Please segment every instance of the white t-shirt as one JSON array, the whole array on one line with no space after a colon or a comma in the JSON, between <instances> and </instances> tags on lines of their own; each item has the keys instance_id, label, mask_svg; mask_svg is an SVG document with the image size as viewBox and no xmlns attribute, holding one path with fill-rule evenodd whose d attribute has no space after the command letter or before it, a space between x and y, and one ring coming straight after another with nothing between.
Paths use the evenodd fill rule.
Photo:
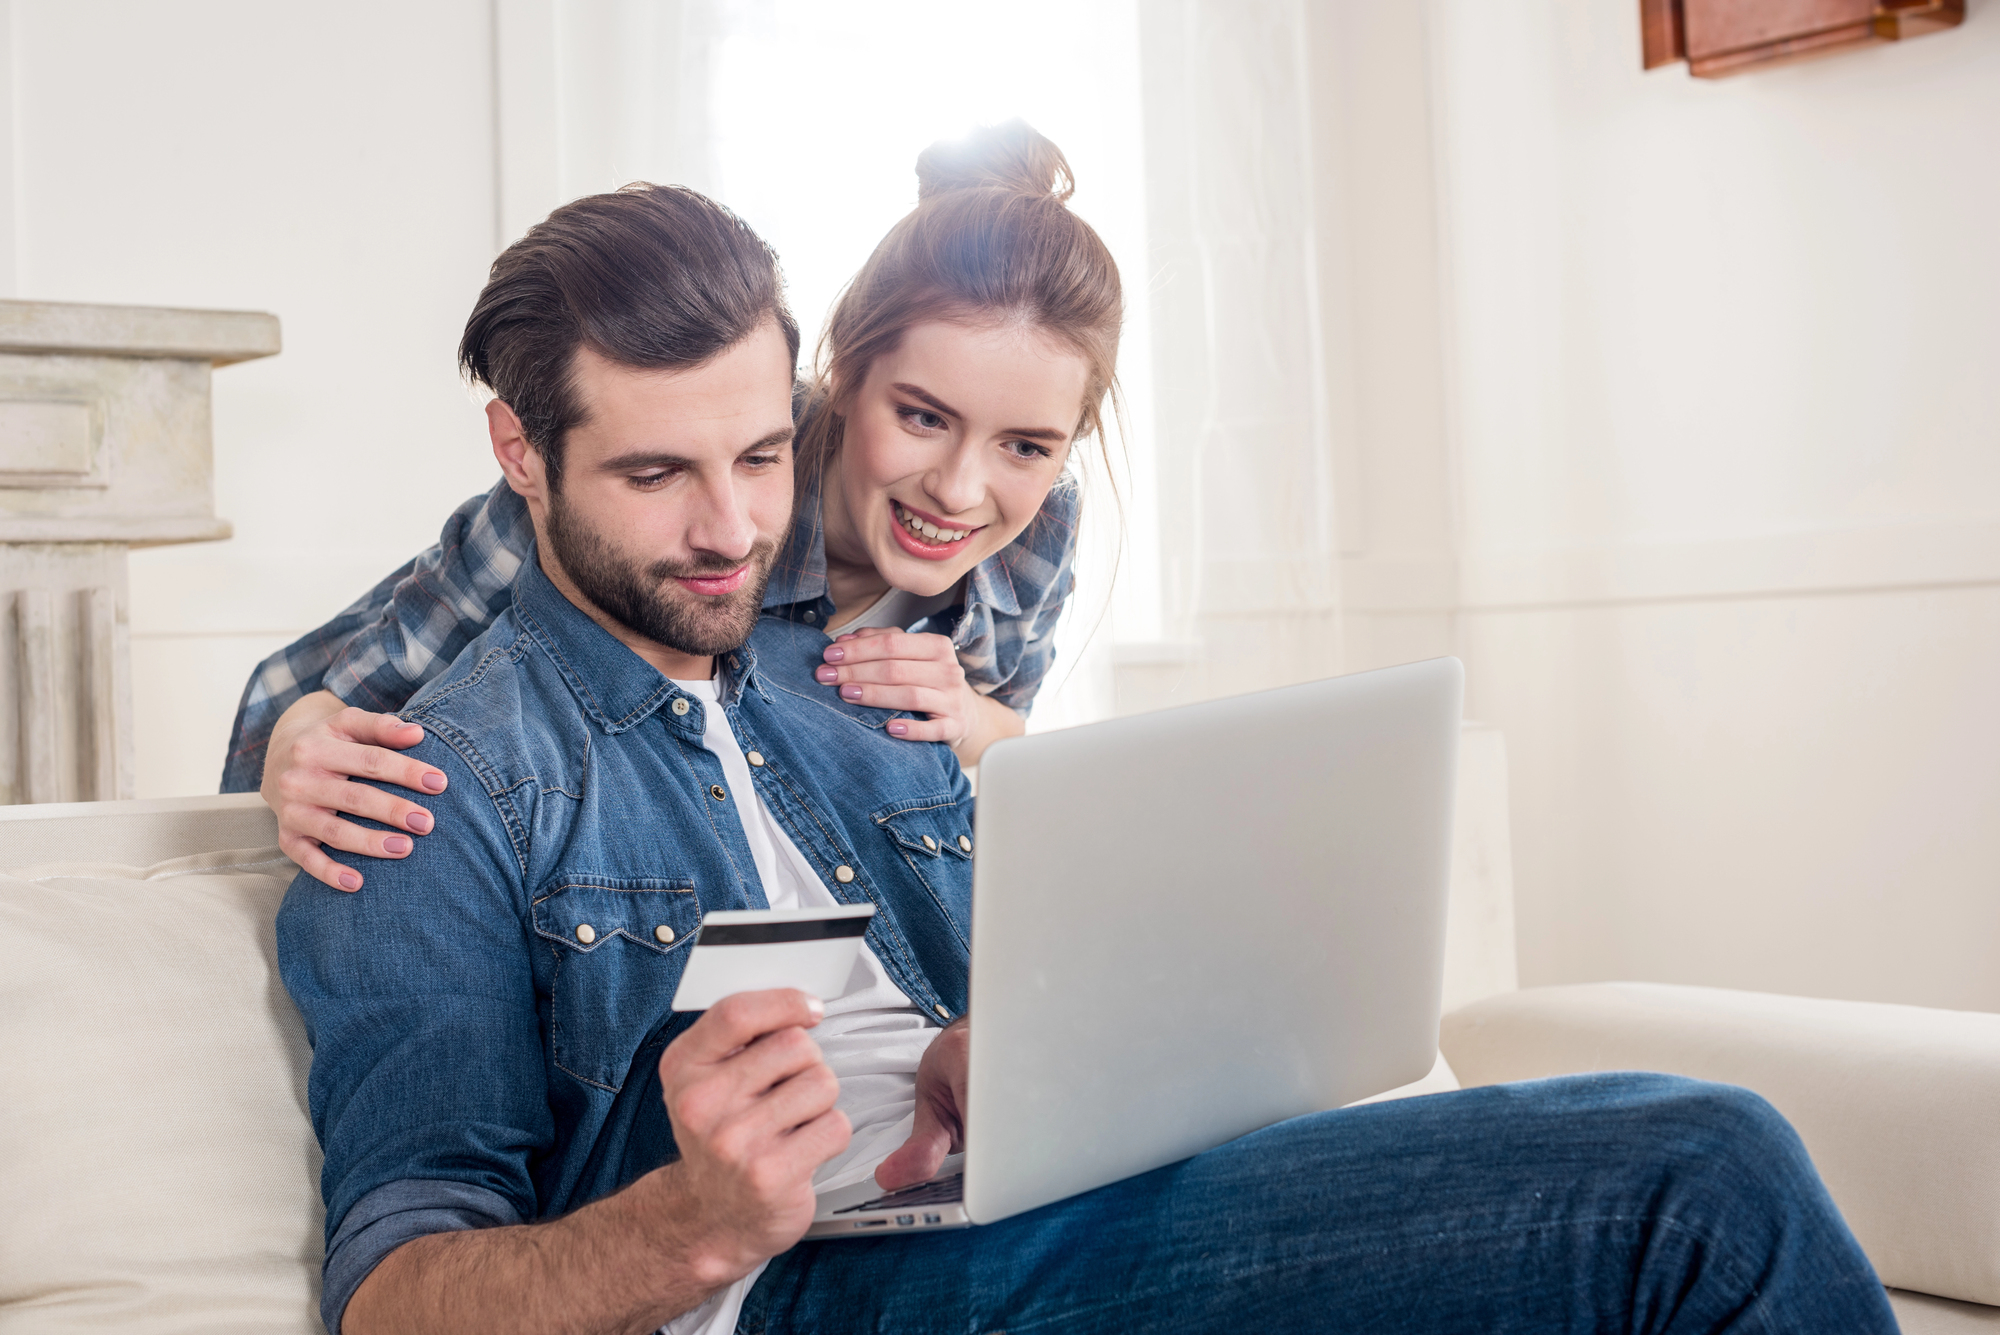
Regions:
<instances>
[{"instance_id":1,"label":"white t-shirt","mask_svg":"<svg viewBox=\"0 0 2000 1335\"><path fill-rule=\"evenodd\" d=\"M846 622L826 627L825 632L829 638L867 628L884 628L905 629L951 607L961 599L963 585L962 581L941 594L930 596L919 595L891 586L873 603Z\"/></svg>"},{"instance_id":2,"label":"white t-shirt","mask_svg":"<svg viewBox=\"0 0 2000 1335\"><path fill-rule=\"evenodd\" d=\"M817 1191L859 1183L908 1138L913 1126L915 1077L921 1058L940 1029L891 980L865 940L842 996L824 999L826 1016L811 1032L840 1083L838 1105L853 1126L849 1148L820 1167L813 1180ZM758 796L745 755L731 731L714 681L675 681L676 686L704 703L704 746L720 759L769 908L831 907L838 903ZM668 1335L726 1335L733 1331L745 1296L762 1271L763 1266L664 1327Z\"/></svg>"}]
</instances>

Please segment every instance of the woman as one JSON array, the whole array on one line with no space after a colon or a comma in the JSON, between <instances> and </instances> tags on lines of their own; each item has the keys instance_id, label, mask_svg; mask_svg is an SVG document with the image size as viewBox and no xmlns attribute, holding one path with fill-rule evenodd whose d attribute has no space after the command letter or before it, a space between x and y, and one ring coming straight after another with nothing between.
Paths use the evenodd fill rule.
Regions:
<instances>
[{"instance_id":1,"label":"woman","mask_svg":"<svg viewBox=\"0 0 2000 1335\"><path fill-rule=\"evenodd\" d=\"M795 522L765 594L764 612L823 629L831 638L818 679L850 702L923 716L890 722L888 732L906 740L950 743L969 766L993 740L1023 732L1026 713L1054 657L1052 631L1072 590L1077 491L1065 465L1075 440L1103 436L1102 406L1112 391L1122 303L1118 271L1100 237L1066 207L1074 179L1058 148L1018 119L919 155L919 205L890 231L838 301L820 341L816 376L799 415ZM390 576L338 618L262 663L246 689L224 774L224 791L260 790L279 817L281 848L304 869L332 887L358 890L363 876L325 850L402 858L433 823L423 807L351 778L364 777L424 792L442 791L444 774L389 750L414 745L422 731L391 716L508 605L513 576L533 548L526 506L503 484L457 509L435 547ZM340 818L344 812L389 826L375 831Z\"/></svg>"}]
</instances>

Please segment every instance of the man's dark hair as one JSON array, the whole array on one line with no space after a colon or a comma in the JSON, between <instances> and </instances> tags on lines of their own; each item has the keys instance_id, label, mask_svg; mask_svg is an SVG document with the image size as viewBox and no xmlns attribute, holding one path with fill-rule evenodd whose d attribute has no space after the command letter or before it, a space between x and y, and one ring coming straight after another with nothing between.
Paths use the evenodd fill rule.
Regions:
<instances>
[{"instance_id":1,"label":"man's dark hair","mask_svg":"<svg viewBox=\"0 0 2000 1335\"><path fill-rule=\"evenodd\" d=\"M747 336L769 317L778 320L796 365L801 337L786 305L776 253L729 209L688 188L635 183L612 193L584 197L557 209L498 257L466 326L458 354L462 370L513 409L530 444L543 456L551 488L559 487L565 434L583 418L574 383L575 350L584 345L615 363L646 370L698 366Z\"/></svg>"}]
</instances>

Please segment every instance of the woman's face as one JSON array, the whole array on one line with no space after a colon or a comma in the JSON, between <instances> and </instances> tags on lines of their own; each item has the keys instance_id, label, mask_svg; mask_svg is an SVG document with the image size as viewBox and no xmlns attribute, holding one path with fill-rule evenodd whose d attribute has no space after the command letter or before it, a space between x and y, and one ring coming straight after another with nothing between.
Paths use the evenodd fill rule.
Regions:
<instances>
[{"instance_id":1,"label":"woman's face","mask_svg":"<svg viewBox=\"0 0 2000 1335\"><path fill-rule=\"evenodd\" d=\"M845 421L841 450L829 467L823 504L828 560L857 566L867 561L892 586L923 596L945 592L978 563L1013 541L1034 517L1064 467L1089 380L1083 356L1032 327L927 322L910 327L897 346L877 357L862 382L840 405Z\"/></svg>"}]
</instances>

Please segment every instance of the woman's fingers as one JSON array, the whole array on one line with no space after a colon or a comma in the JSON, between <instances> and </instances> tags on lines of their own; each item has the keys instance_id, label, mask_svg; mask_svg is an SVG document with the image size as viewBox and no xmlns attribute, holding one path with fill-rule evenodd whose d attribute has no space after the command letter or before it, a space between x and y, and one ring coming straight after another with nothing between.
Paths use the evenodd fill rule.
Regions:
<instances>
[{"instance_id":1,"label":"woman's fingers","mask_svg":"<svg viewBox=\"0 0 2000 1335\"><path fill-rule=\"evenodd\" d=\"M376 744L350 740L341 735L310 734L299 740L281 782L299 771L315 771L382 782L425 793L434 793L444 790L445 776L436 767Z\"/></svg>"},{"instance_id":2,"label":"woman's fingers","mask_svg":"<svg viewBox=\"0 0 2000 1335\"><path fill-rule=\"evenodd\" d=\"M335 862L322 851L316 842L298 835L281 831L279 843L280 849L303 870L330 887L349 892L360 889L363 878L355 871Z\"/></svg>"},{"instance_id":3,"label":"woman's fingers","mask_svg":"<svg viewBox=\"0 0 2000 1335\"><path fill-rule=\"evenodd\" d=\"M926 719L892 719L886 726L886 731L892 736L909 741L956 743L963 735L964 730L958 720L942 717L935 717Z\"/></svg>"},{"instance_id":4,"label":"woman's fingers","mask_svg":"<svg viewBox=\"0 0 2000 1335\"><path fill-rule=\"evenodd\" d=\"M890 659L906 659L956 663L956 652L947 636L931 633L915 634L893 629L870 628L838 638L823 651L823 659L827 664L862 663Z\"/></svg>"},{"instance_id":5,"label":"woman's fingers","mask_svg":"<svg viewBox=\"0 0 2000 1335\"><path fill-rule=\"evenodd\" d=\"M326 720L330 730L351 740L373 745L406 748L422 740L424 732L420 725L409 723L392 714L380 714L349 706Z\"/></svg>"},{"instance_id":6,"label":"woman's fingers","mask_svg":"<svg viewBox=\"0 0 2000 1335\"><path fill-rule=\"evenodd\" d=\"M288 810L324 811L375 820L395 830L421 834L430 832L434 821L428 809L369 784L353 782L345 778L342 773L293 768L279 776L276 795L282 819ZM300 832L317 837L318 830L304 829ZM340 844L347 851L363 851Z\"/></svg>"},{"instance_id":7,"label":"woman's fingers","mask_svg":"<svg viewBox=\"0 0 2000 1335\"><path fill-rule=\"evenodd\" d=\"M323 807L301 805L288 807L279 813L282 830L292 833L334 850L385 859L399 859L408 855L414 847L413 836L392 830L370 829L340 818L336 811Z\"/></svg>"}]
</instances>

